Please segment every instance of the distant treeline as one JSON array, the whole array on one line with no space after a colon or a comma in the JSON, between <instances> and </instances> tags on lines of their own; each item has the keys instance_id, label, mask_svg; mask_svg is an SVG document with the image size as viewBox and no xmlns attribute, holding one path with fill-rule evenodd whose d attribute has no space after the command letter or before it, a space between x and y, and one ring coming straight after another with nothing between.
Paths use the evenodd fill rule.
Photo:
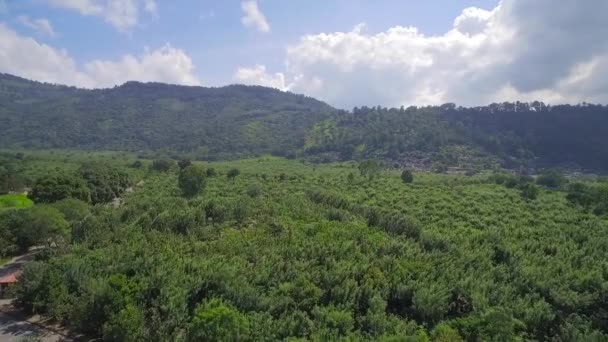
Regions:
<instances>
[{"instance_id":1,"label":"distant treeline","mask_svg":"<svg viewBox=\"0 0 608 342\"><path fill-rule=\"evenodd\" d=\"M219 88L190 87L164 84L131 82L109 89L87 90L35 82L9 75L0 75L0 146L7 148L69 148L134 151L210 160L271 154L288 157L305 157L319 161L359 159L379 159L414 168L444 170L449 167L469 169L485 169L501 166L513 169L559 167L605 172L608 168L605 140L608 135L608 106L587 104L550 106L541 102L493 104L481 107L465 108L450 104L436 106L399 108L361 107L349 111L339 110L309 97L257 86L231 86Z\"/></svg>"}]
</instances>

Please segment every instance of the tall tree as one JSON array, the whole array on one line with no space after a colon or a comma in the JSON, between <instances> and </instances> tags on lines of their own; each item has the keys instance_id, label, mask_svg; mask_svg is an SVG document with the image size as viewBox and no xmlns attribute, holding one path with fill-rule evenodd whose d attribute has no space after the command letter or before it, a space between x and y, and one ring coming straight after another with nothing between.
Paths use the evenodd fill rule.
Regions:
<instances>
[{"instance_id":1,"label":"tall tree","mask_svg":"<svg viewBox=\"0 0 608 342\"><path fill-rule=\"evenodd\" d=\"M190 165L181 170L179 174L178 180L178 184L182 192L186 196L191 197L196 195L203 191L205 187L207 174L205 169L199 165Z\"/></svg>"}]
</instances>

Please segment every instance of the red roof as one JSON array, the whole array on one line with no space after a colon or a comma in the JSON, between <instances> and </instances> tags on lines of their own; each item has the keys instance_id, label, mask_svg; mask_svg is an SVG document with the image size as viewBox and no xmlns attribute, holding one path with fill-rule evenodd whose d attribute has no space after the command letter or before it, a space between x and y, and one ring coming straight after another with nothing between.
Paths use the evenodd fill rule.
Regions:
<instances>
[{"instance_id":1,"label":"red roof","mask_svg":"<svg viewBox=\"0 0 608 342\"><path fill-rule=\"evenodd\" d=\"M0 278L0 284L10 284L15 283L17 282L17 278L21 273L22 272L18 270L14 271L14 272L1 277Z\"/></svg>"}]
</instances>

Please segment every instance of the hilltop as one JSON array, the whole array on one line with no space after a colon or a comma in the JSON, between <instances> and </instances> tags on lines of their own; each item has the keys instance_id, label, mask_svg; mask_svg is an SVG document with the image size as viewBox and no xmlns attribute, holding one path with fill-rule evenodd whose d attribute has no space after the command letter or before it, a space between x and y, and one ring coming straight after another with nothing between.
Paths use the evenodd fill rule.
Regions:
<instances>
[{"instance_id":1,"label":"hilltop","mask_svg":"<svg viewBox=\"0 0 608 342\"><path fill-rule=\"evenodd\" d=\"M440 106L388 108L378 106L355 108L351 111L340 110L313 98L259 86L232 85L216 88L133 82L106 89L81 89L32 81L6 74L0 74L0 146L7 148L68 148L152 152L201 159L230 159L267 154L292 157L299 156L324 161L378 158L390 164L425 169L443 170L453 167L470 170L503 167L513 169L552 168L556 167L601 172L608 170L608 160L604 143L608 133L608 107L600 105L548 105L541 102L492 104L487 106L466 108L447 103Z\"/></svg>"}]
</instances>

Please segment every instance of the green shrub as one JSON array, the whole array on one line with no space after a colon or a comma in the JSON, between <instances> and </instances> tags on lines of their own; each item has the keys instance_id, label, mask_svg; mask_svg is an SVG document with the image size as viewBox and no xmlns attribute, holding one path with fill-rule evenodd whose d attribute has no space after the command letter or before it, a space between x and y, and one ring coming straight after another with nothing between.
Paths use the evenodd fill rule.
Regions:
<instances>
[{"instance_id":1,"label":"green shrub","mask_svg":"<svg viewBox=\"0 0 608 342\"><path fill-rule=\"evenodd\" d=\"M157 160L153 160L153 162L151 166L152 170L158 171L161 172L167 172L173 168L175 164L174 160L168 159L155 159Z\"/></svg>"},{"instance_id":2,"label":"green shrub","mask_svg":"<svg viewBox=\"0 0 608 342\"><path fill-rule=\"evenodd\" d=\"M197 308L188 329L187 341L245 341L249 340L250 328L247 317L231 306L220 299L212 298L201 305Z\"/></svg>"},{"instance_id":3,"label":"green shrub","mask_svg":"<svg viewBox=\"0 0 608 342\"><path fill-rule=\"evenodd\" d=\"M401 174L401 178L404 183L409 184L413 182L414 180L414 178L412 172L409 170L403 170L403 172Z\"/></svg>"},{"instance_id":4,"label":"green shrub","mask_svg":"<svg viewBox=\"0 0 608 342\"><path fill-rule=\"evenodd\" d=\"M240 174L240 170L236 168L231 168L227 173L227 175L228 179L233 180Z\"/></svg>"},{"instance_id":5,"label":"green shrub","mask_svg":"<svg viewBox=\"0 0 608 342\"><path fill-rule=\"evenodd\" d=\"M201 193L204 189L206 185L206 180L207 174L205 170L202 166L198 165L190 165L180 170L178 178L178 185L184 195L188 197L192 197L197 195Z\"/></svg>"},{"instance_id":6,"label":"green shrub","mask_svg":"<svg viewBox=\"0 0 608 342\"><path fill-rule=\"evenodd\" d=\"M260 185L258 184L252 184L248 186L246 192L249 197L254 198L258 197L262 194L262 190Z\"/></svg>"}]
</instances>

